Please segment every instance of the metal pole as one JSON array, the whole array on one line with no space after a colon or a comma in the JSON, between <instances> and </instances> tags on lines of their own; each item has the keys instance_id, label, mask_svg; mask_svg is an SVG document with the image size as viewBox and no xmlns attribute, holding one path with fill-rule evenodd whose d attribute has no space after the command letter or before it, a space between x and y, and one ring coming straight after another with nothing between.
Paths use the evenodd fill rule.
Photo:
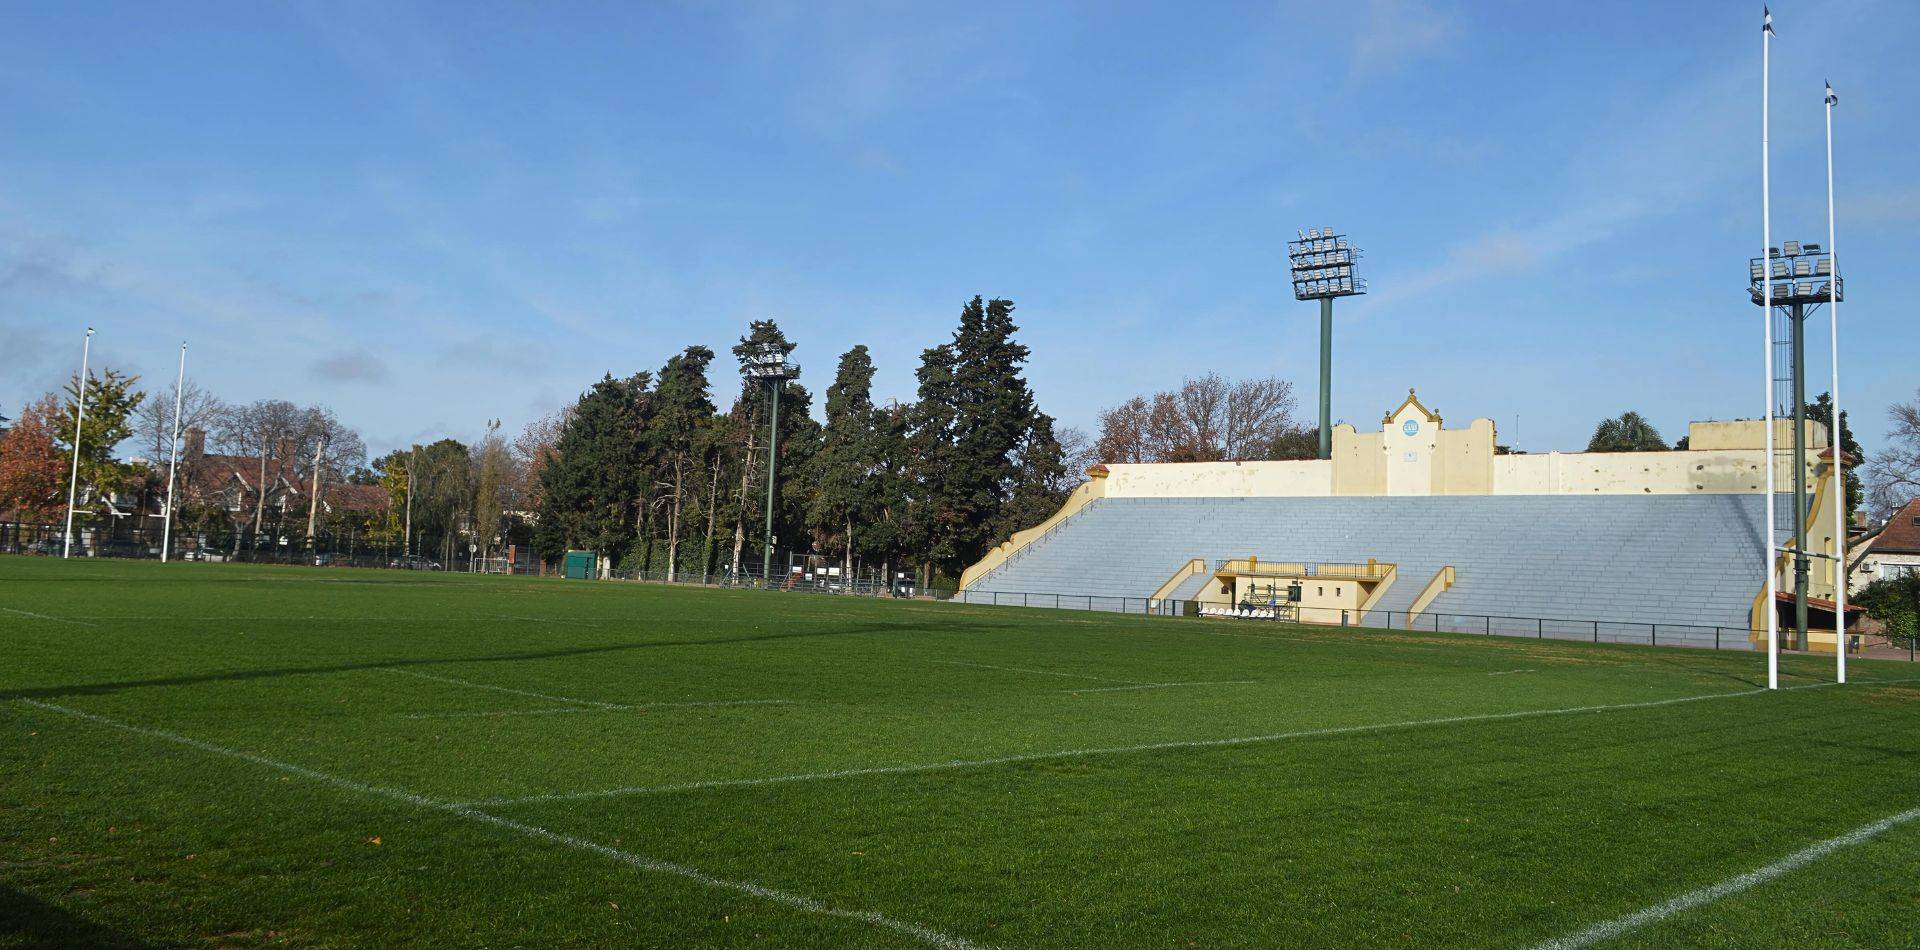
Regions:
<instances>
[{"instance_id":1,"label":"metal pole","mask_svg":"<svg viewBox=\"0 0 1920 950\"><path fill-rule=\"evenodd\" d=\"M1770 11L1763 11L1763 95L1762 126L1763 230L1763 306L1765 401L1764 425L1765 513L1766 526L1763 563L1766 576L1765 598L1768 662L1768 689L1778 689L1778 628L1775 526L1775 454L1772 314L1773 310L1770 217L1770 45L1773 34Z\"/></svg>"},{"instance_id":2,"label":"metal pole","mask_svg":"<svg viewBox=\"0 0 1920 950\"><path fill-rule=\"evenodd\" d=\"M1321 331L1319 397L1319 434L1318 457L1323 460L1331 458L1331 412L1330 408L1332 359L1331 347L1333 300L1329 297L1322 297L1320 301Z\"/></svg>"},{"instance_id":3,"label":"metal pole","mask_svg":"<svg viewBox=\"0 0 1920 950\"><path fill-rule=\"evenodd\" d=\"M780 389L785 381L773 376L769 381L770 407L770 429L768 459L768 476L765 529L765 543L763 553L763 586L771 584L771 570L774 536L773 526L777 456L777 424Z\"/></svg>"},{"instance_id":4,"label":"metal pole","mask_svg":"<svg viewBox=\"0 0 1920 950\"><path fill-rule=\"evenodd\" d=\"M1793 378L1792 389L1794 430L1792 434L1794 507L1793 514L1794 540L1794 595L1795 615L1794 648L1801 650L1810 649L1808 631L1807 590L1810 566L1807 556L1807 496L1805 454L1805 363L1804 304L1796 302L1791 307L1790 339Z\"/></svg>"},{"instance_id":5,"label":"metal pole","mask_svg":"<svg viewBox=\"0 0 1920 950\"><path fill-rule=\"evenodd\" d=\"M83 342L83 360L77 384L78 400L70 482L65 527L63 538L63 560L70 557L75 500L77 489L77 476L88 379L88 362L90 354L90 341L95 329L88 327Z\"/></svg>"},{"instance_id":6,"label":"metal pole","mask_svg":"<svg viewBox=\"0 0 1920 950\"><path fill-rule=\"evenodd\" d=\"M182 342L176 388L176 398L170 445L171 451L163 528L163 541L160 559L164 563L168 560L170 545L170 535L171 523L174 507L172 503L179 450L179 431L184 381L184 366L187 344Z\"/></svg>"},{"instance_id":7,"label":"metal pole","mask_svg":"<svg viewBox=\"0 0 1920 950\"><path fill-rule=\"evenodd\" d=\"M1829 290L1831 377L1831 412L1829 440L1834 456L1831 478L1834 497L1834 538L1836 559L1834 563L1836 663L1838 683L1846 683L1846 607L1848 595L1846 513L1848 501L1844 471L1839 383L1838 330L1838 315L1840 272L1836 246L1832 146L1832 116L1837 97L1828 83L1825 101L1829 235L1827 249L1831 266Z\"/></svg>"}]
</instances>

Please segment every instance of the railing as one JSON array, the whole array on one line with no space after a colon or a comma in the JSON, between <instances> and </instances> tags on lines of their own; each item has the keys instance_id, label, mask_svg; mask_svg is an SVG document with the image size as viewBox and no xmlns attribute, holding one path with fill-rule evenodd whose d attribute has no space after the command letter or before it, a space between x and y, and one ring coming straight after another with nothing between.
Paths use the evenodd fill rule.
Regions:
<instances>
[{"instance_id":1,"label":"railing","mask_svg":"<svg viewBox=\"0 0 1920 950\"><path fill-rule=\"evenodd\" d=\"M1437 612L1431 610L1414 614L1401 611L1306 607L1290 605L1211 605L1198 601L1088 594L967 590L935 593L936 599L967 604L1101 611L1143 615L1203 618L1202 606L1224 607L1233 619L1298 623L1305 627L1347 627L1460 633L1525 638L1748 651L1756 649L1747 627L1593 619L1525 617ZM1849 632L1849 655L1920 662L1920 638L1894 643L1877 636Z\"/></svg>"},{"instance_id":2,"label":"railing","mask_svg":"<svg viewBox=\"0 0 1920 950\"><path fill-rule=\"evenodd\" d=\"M976 585L991 579L1022 558L1045 544L1052 536L1069 525L1100 500L1096 497L1087 502L1055 523L1044 532L1011 552L998 564L981 576Z\"/></svg>"},{"instance_id":3,"label":"railing","mask_svg":"<svg viewBox=\"0 0 1920 950\"><path fill-rule=\"evenodd\" d=\"M1247 575L1301 577L1359 580L1381 580L1393 572L1396 565L1377 562L1360 563L1280 562L1263 561L1253 558L1216 560L1215 570Z\"/></svg>"}]
</instances>

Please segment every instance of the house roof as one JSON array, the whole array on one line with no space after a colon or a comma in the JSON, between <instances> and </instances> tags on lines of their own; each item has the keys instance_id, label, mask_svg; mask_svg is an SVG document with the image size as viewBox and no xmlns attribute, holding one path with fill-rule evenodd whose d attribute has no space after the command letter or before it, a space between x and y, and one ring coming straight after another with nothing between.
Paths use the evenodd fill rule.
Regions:
<instances>
[{"instance_id":1,"label":"house roof","mask_svg":"<svg viewBox=\"0 0 1920 950\"><path fill-rule=\"evenodd\" d=\"M1871 542L1870 553L1879 554L1920 554L1920 497L1910 501L1893 516L1883 531Z\"/></svg>"}]
</instances>

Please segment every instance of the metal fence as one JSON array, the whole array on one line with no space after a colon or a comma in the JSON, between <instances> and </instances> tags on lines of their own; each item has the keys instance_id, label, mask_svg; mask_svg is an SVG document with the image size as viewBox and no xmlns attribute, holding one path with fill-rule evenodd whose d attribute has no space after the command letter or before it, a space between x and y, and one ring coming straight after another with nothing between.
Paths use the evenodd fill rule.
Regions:
<instances>
[{"instance_id":1,"label":"metal fence","mask_svg":"<svg viewBox=\"0 0 1920 950\"><path fill-rule=\"evenodd\" d=\"M415 536L410 555L403 539L371 539L361 534L320 533L310 544L303 533L295 537L270 531L259 534L197 531L176 525L169 539L169 559L196 562L234 562L466 572L498 569L503 551L473 552L465 539ZM70 556L94 558L159 559L164 534L162 529L119 525L75 525ZM0 522L0 553L61 557L66 547L62 525ZM514 565L514 573L538 573L540 564L527 547Z\"/></svg>"},{"instance_id":2,"label":"metal fence","mask_svg":"<svg viewBox=\"0 0 1920 950\"><path fill-rule=\"evenodd\" d=\"M1759 649L1746 627L1567 618L1520 617L1429 611L1423 612L1253 605L1214 605L1198 601L1084 594L963 590L933 592L935 598L960 603L1057 609L1092 610L1143 615L1278 622L1325 627L1363 627L1380 629L1460 633L1510 637L1748 651ZM1849 656L1920 661L1920 638L1894 644L1879 636L1849 633ZM1783 646L1792 633L1782 629Z\"/></svg>"}]
</instances>

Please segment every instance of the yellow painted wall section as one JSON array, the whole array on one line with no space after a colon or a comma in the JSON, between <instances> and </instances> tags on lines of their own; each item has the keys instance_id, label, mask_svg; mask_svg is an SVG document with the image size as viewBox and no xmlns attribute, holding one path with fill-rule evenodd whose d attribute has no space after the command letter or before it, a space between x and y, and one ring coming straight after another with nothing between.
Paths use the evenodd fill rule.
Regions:
<instances>
[{"instance_id":1,"label":"yellow painted wall section","mask_svg":"<svg viewBox=\"0 0 1920 950\"><path fill-rule=\"evenodd\" d=\"M1353 426L1343 423L1334 426L1332 442L1333 476L1333 494L1344 496L1376 496L1385 494L1385 459L1381 432L1358 433Z\"/></svg>"}]
</instances>

